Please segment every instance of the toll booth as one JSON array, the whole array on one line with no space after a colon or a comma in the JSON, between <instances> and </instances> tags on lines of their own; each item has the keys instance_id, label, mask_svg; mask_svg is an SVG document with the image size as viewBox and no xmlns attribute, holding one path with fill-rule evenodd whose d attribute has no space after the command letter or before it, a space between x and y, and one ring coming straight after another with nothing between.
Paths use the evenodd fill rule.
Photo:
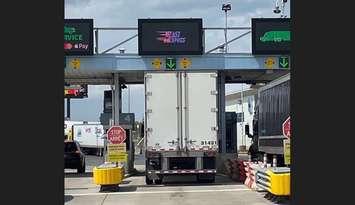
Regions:
<instances>
[{"instance_id":1,"label":"toll booth","mask_svg":"<svg viewBox=\"0 0 355 205\"><path fill-rule=\"evenodd\" d=\"M121 126L126 132L126 138L125 142L126 144L126 150L128 155L128 159L127 164L125 164L127 172L133 171L134 165L134 147L132 139L132 131L135 127L134 128L135 122L135 117L134 113L120 113L119 116L119 126ZM113 123L112 122L112 91L110 90L106 90L108 91L104 91L104 95L103 112L100 116L100 121L103 126L104 126L105 132L106 133Z\"/></svg>"},{"instance_id":2,"label":"toll booth","mask_svg":"<svg viewBox=\"0 0 355 205\"><path fill-rule=\"evenodd\" d=\"M219 153L237 153L237 127L238 117L237 113L233 112L225 112L225 122L226 126L225 131L226 133L225 140L219 139ZM226 148L225 151L222 148L222 147L224 143Z\"/></svg>"},{"instance_id":3,"label":"toll booth","mask_svg":"<svg viewBox=\"0 0 355 205\"><path fill-rule=\"evenodd\" d=\"M233 112L227 112L225 113L226 123L226 153L236 153L237 151L237 116L238 118L237 113Z\"/></svg>"},{"instance_id":4,"label":"toll booth","mask_svg":"<svg viewBox=\"0 0 355 205\"><path fill-rule=\"evenodd\" d=\"M224 112L225 120L225 130L224 128L225 133L225 137L224 138L222 134L218 136L219 147L219 151L216 157L216 164L217 172L220 173L226 173L224 162L228 159L234 159L238 157L237 148L237 114L234 112Z\"/></svg>"}]
</instances>

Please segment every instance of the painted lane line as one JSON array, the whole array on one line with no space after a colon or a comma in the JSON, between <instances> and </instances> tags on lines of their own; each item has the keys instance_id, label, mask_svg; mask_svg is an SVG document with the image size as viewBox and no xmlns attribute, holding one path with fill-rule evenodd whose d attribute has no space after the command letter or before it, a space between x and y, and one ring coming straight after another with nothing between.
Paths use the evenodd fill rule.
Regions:
<instances>
[{"instance_id":1,"label":"painted lane line","mask_svg":"<svg viewBox=\"0 0 355 205\"><path fill-rule=\"evenodd\" d=\"M182 190L170 191L146 191L128 192L121 192L103 193L91 193L75 194L71 194L67 193L64 195L79 196L94 196L107 195L105 194L112 195L125 195L144 194L163 194L178 193L176 192L183 193L199 193L218 192L228 192L247 191L251 191L250 189L246 188L243 188L239 189L226 189L208 190L188 190L180 191Z\"/></svg>"}]
</instances>

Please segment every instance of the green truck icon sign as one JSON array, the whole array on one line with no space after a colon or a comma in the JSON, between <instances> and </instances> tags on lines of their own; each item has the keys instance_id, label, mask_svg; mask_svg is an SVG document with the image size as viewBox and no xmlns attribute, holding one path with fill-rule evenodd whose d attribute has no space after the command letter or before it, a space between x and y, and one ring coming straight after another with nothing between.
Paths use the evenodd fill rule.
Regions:
<instances>
[{"instance_id":1,"label":"green truck icon sign","mask_svg":"<svg viewBox=\"0 0 355 205\"><path fill-rule=\"evenodd\" d=\"M264 34L260 39L261 42L286 42L291 40L290 37L291 32L289 31L269 31L265 33Z\"/></svg>"}]
</instances>

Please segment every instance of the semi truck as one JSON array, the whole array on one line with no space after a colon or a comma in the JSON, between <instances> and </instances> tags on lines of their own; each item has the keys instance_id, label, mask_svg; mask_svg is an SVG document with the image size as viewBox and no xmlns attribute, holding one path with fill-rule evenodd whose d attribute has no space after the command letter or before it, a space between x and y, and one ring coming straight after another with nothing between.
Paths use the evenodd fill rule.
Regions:
<instances>
[{"instance_id":1,"label":"semi truck","mask_svg":"<svg viewBox=\"0 0 355 205\"><path fill-rule=\"evenodd\" d=\"M100 124L100 122L93 122L83 121L79 121L65 120L64 123L64 139L67 140L73 140L72 131L72 126L78 124Z\"/></svg>"},{"instance_id":2,"label":"semi truck","mask_svg":"<svg viewBox=\"0 0 355 205\"><path fill-rule=\"evenodd\" d=\"M103 125L99 124L76 124L72 125L72 130L73 140L79 142L80 146L84 153L89 154L94 154L100 156L104 155L103 154L104 148L104 135L105 131Z\"/></svg>"},{"instance_id":3,"label":"semi truck","mask_svg":"<svg viewBox=\"0 0 355 205\"><path fill-rule=\"evenodd\" d=\"M162 183L164 177L168 175L195 175L200 182L214 182L216 171L216 155L218 151L217 136L217 72L186 72L169 71L161 72L157 71L145 73L145 118L144 123L145 133L146 179L146 184L158 184Z\"/></svg>"},{"instance_id":4,"label":"semi truck","mask_svg":"<svg viewBox=\"0 0 355 205\"><path fill-rule=\"evenodd\" d=\"M267 163L275 163L277 167L285 166L284 159L284 146L283 142L286 138L283 134L282 126L286 119L290 117L290 74L287 74L258 89L257 104L256 103L253 124L253 134L250 134L248 125L245 126L245 130L248 137L252 138L252 144L249 149L249 153L253 161L264 161L266 156Z\"/></svg>"}]
</instances>

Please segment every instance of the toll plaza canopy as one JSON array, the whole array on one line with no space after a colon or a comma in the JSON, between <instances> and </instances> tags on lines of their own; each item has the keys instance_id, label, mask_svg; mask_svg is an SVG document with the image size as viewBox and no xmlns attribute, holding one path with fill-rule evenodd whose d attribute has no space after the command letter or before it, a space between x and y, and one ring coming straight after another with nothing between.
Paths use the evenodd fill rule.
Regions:
<instances>
[{"instance_id":1,"label":"toll plaza canopy","mask_svg":"<svg viewBox=\"0 0 355 205\"><path fill-rule=\"evenodd\" d=\"M119 73L120 79L127 84L140 84L144 83L144 72L149 71L187 71L191 72L196 71L206 71L217 70L225 76L225 83L266 83L290 72L290 60L288 56L278 55L262 55L223 53L217 53L200 55L158 56L140 56L137 54L119 54L98 54L90 56L66 56L64 60L65 82L71 84L90 84L94 85L107 84L113 84L113 73Z\"/></svg>"}]
</instances>

